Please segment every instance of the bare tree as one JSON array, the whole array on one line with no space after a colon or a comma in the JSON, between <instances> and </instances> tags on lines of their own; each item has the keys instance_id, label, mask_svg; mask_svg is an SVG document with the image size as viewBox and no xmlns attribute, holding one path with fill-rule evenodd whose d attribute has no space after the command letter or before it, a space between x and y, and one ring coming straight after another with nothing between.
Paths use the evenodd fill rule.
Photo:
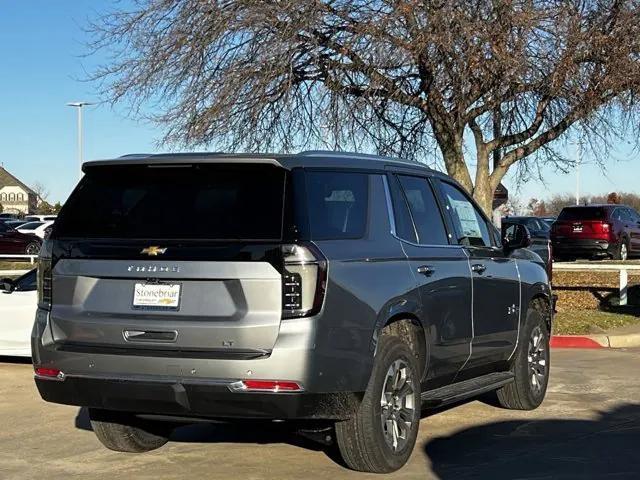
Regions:
<instances>
[{"instance_id":1,"label":"bare tree","mask_svg":"<svg viewBox=\"0 0 640 480\"><path fill-rule=\"evenodd\" d=\"M36 182L35 182L31 188L36 194L38 198L38 203L43 202L45 202L49 196L50 193L48 189L44 184L44 183L38 181Z\"/></svg>"},{"instance_id":2,"label":"bare tree","mask_svg":"<svg viewBox=\"0 0 640 480\"><path fill-rule=\"evenodd\" d=\"M594 0L531 1L525 0L137 0L132 8L109 13L91 25L92 49L107 49L111 60L91 76L107 100L130 105L133 116L150 117L166 128L166 143L192 145L213 143L228 150L290 150L298 146L325 145L335 148L374 149L378 152L422 160L437 147L446 170L472 193L485 210L490 210L493 192L512 166L524 175L545 161L566 169L569 162L553 142L579 122L587 147L606 152L612 140L635 126L637 118L637 89L640 84L640 9L638 1Z\"/></svg>"}]
</instances>

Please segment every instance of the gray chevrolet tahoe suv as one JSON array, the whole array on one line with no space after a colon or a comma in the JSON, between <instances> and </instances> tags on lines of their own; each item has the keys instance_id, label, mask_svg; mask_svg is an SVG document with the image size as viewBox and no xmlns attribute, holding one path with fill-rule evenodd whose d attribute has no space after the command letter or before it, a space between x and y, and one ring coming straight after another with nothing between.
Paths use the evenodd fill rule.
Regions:
<instances>
[{"instance_id":1,"label":"gray chevrolet tahoe suv","mask_svg":"<svg viewBox=\"0 0 640 480\"><path fill-rule=\"evenodd\" d=\"M108 449L138 453L163 446L176 424L199 420L285 420L312 431L327 429L349 468L371 472L391 472L406 463L416 441L422 410L493 392L501 407L533 410L543 401L549 374L549 339L552 316L551 293L544 262L527 248L530 236L522 225L504 241L466 192L447 176L411 162L366 155L308 151L293 155L245 155L209 154L135 155L84 164L85 176L66 203L41 254L39 269L39 304L32 339L35 380L42 398L51 402L88 407L93 430Z\"/></svg>"}]
</instances>

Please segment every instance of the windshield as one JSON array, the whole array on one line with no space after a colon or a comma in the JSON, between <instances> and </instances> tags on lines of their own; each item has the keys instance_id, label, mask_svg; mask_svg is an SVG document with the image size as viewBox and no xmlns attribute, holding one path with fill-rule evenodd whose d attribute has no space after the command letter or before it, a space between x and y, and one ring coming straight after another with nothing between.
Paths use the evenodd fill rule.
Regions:
<instances>
[{"instance_id":1,"label":"windshield","mask_svg":"<svg viewBox=\"0 0 640 480\"><path fill-rule=\"evenodd\" d=\"M63 208L56 222L53 233L57 237L163 239L277 240L282 238L285 170L269 165L201 165L170 166L104 166L90 169Z\"/></svg>"},{"instance_id":2,"label":"windshield","mask_svg":"<svg viewBox=\"0 0 640 480\"><path fill-rule=\"evenodd\" d=\"M24 224L20 226L19 227L20 230L34 230L44 224L44 222L30 222Z\"/></svg>"}]
</instances>

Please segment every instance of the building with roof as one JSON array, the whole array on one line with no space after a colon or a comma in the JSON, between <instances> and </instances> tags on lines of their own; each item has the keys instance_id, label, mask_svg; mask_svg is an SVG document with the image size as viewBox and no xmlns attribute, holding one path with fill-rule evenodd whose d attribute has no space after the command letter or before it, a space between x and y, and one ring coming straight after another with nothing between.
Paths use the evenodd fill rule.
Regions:
<instances>
[{"instance_id":1,"label":"building with roof","mask_svg":"<svg viewBox=\"0 0 640 480\"><path fill-rule=\"evenodd\" d=\"M2 205L2 211L6 213L29 214L34 212L38 203L38 196L36 192L23 183L17 178L7 171L4 167L0 166L0 205Z\"/></svg>"}]
</instances>

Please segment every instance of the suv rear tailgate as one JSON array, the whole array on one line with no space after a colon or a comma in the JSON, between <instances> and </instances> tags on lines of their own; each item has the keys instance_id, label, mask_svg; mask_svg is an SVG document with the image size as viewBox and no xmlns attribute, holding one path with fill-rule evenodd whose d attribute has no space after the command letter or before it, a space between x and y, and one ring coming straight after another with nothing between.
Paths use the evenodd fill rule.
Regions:
<instances>
[{"instance_id":1,"label":"suv rear tailgate","mask_svg":"<svg viewBox=\"0 0 640 480\"><path fill-rule=\"evenodd\" d=\"M276 342L281 319L282 275L268 262L211 261L207 262L181 261L144 261L61 259L55 266L53 274L53 305L50 317L53 337L65 348L106 347L117 349L159 350L195 355L199 352L239 354L250 357L268 354ZM178 305L134 306L134 289L144 284L159 285L179 285Z\"/></svg>"}]
</instances>

